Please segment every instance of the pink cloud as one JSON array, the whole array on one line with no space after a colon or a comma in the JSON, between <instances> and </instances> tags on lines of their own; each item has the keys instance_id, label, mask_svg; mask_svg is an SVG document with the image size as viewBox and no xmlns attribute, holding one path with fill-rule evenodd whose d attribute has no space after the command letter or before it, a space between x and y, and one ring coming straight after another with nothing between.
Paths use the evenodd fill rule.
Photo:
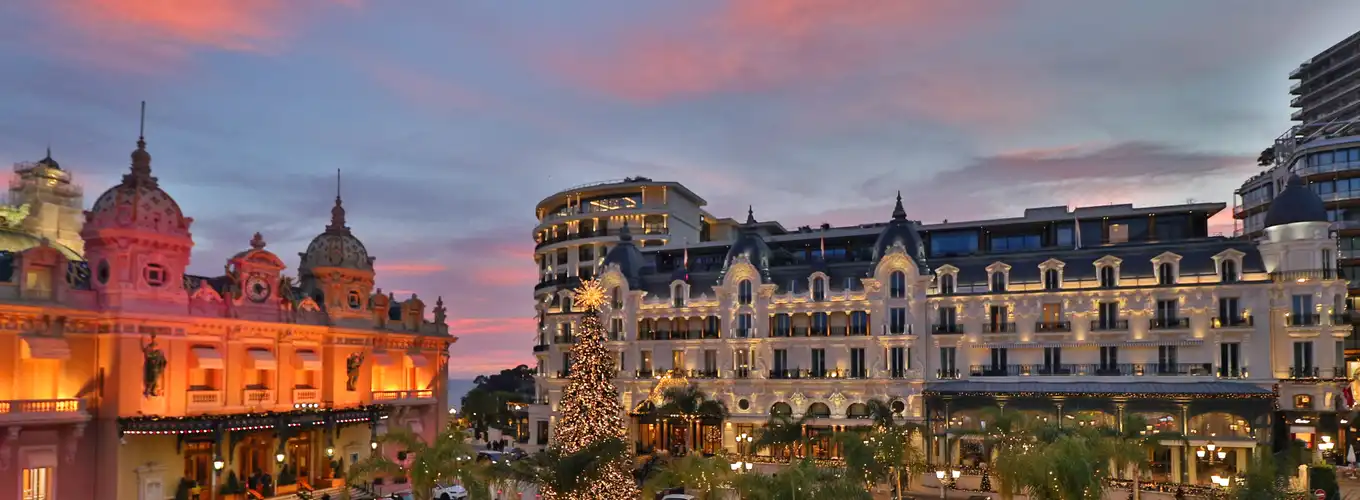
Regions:
<instances>
[{"instance_id":1,"label":"pink cloud","mask_svg":"<svg viewBox=\"0 0 1360 500\"><path fill-rule=\"evenodd\" d=\"M847 72L880 65L887 56L899 57L905 52L945 44L955 36L964 36L963 24L978 19L976 8L963 2L816 0L790 0L779 2L728 1L719 9L699 18L643 27L624 34L614 46L621 48L613 54L556 53L552 58L553 68L573 81L610 96L637 101L658 101L713 92L771 90L798 84L811 84L843 77Z\"/></svg>"},{"instance_id":2,"label":"pink cloud","mask_svg":"<svg viewBox=\"0 0 1360 500\"><path fill-rule=\"evenodd\" d=\"M271 52L295 31L297 23L318 9L338 5L357 7L360 0L49 0L46 5L68 35L51 43L44 39L42 46L79 61L127 71L154 71L164 64L182 60L195 50L210 49L243 52Z\"/></svg>"},{"instance_id":3,"label":"pink cloud","mask_svg":"<svg viewBox=\"0 0 1360 500\"><path fill-rule=\"evenodd\" d=\"M531 337L535 329L535 318L525 317L505 317L485 318L465 317L452 319L450 323L450 332L457 336L488 334L505 335L523 335L525 339Z\"/></svg>"},{"instance_id":4,"label":"pink cloud","mask_svg":"<svg viewBox=\"0 0 1360 500\"><path fill-rule=\"evenodd\" d=\"M374 270L388 275L415 274L424 274L444 271L448 269L445 265L434 263L423 263L419 262L407 263L387 263L375 264Z\"/></svg>"}]
</instances>

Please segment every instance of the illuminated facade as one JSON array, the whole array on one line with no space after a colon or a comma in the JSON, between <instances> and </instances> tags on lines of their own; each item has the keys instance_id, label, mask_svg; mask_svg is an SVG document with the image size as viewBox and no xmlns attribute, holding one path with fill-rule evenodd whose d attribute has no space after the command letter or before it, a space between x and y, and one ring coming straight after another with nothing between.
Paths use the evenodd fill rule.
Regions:
<instances>
[{"instance_id":1,"label":"illuminated facade","mask_svg":"<svg viewBox=\"0 0 1360 500\"><path fill-rule=\"evenodd\" d=\"M75 228L82 242L59 250L50 241L0 258L0 346L0 458L0 497L30 500L100 499L165 500L194 480L207 498L214 479L221 486L233 474L244 487L259 473L277 484L285 467L298 476L297 486L278 485L280 493L298 487L329 488L334 476L332 463L346 467L372 452L396 452L370 446L375 434L391 426L406 427L430 439L447 419L447 351L455 339L449 335L442 299L433 309L433 322L426 319L426 305L414 295L403 302L374 288L373 258L345 224L345 212L338 195L329 224L301 255L298 284L283 274L286 266L259 234L226 262L222 276L204 277L187 274L193 244L191 220L151 174L151 157L140 139L129 172L96 200ZM83 261L71 256L71 247L83 248ZM221 460L223 471L214 475L214 462Z\"/></svg>"},{"instance_id":2,"label":"illuminated facade","mask_svg":"<svg viewBox=\"0 0 1360 500\"><path fill-rule=\"evenodd\" d=\"M966 466L989 461L981 442L937 439L955 429L980 427L980 410L998 405L1072 425L1114 424L1130 413L1190 436L1190 447L1171 442L1153 456L1165 481L1208 483L1210 468L1242 468L1255 445L1295 438L1320 444L1336 435L1335 414L1345 373L1338 353L1349 328L1343 312L1346 287L1328 258L1337 251L1317 197L1298 183L1281 196L1272 226L1258 242L1208 235L1208 219L1226 207L1221 202L1135 209L1132 205L1032 208L1017 218L924 225L907 219L900 200L887 223L786 230L776 222L757 222L753 213L723 237L640 249L626 228L595 266L612 299L602 314L619 367L616 383L630 415L630 435L639 451L680 446L686 433L650 412L666 386L694 382L729 408L729 419L697 425L698 448L747 453L735 437L753 433L775 412L814 416L805 432L812 437L863 425L869 399L888 401L903 419L926 423L932 431L925 445L932 462ZM548 443L555 405L570 369L570 348L578 318L569 287L537 288L540 320L538 355L540 404L530 409L535 442ZM839 454L831 440L819 440L811 453L822 459ZM1226 457L1194 453L1212 442Z\"/></svg>"}]
</instances>

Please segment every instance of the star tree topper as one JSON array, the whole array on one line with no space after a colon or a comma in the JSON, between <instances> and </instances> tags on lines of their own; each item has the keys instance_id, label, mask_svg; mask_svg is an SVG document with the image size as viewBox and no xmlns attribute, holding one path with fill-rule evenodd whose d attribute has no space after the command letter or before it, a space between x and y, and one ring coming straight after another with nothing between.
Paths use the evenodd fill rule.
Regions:
<instances>
[{"instance_id":1,"label":"star tree topper","mask_svg":"<svg viewBox=\"0 0 1360 500\"><path fill-rule=\"evenodd\" d=\"M606 303L607 297L606 291L598 279L585 280L574 292L574 297L575 303L583 306L589 309L599 309Z\"/></svg>"}]
</instances>

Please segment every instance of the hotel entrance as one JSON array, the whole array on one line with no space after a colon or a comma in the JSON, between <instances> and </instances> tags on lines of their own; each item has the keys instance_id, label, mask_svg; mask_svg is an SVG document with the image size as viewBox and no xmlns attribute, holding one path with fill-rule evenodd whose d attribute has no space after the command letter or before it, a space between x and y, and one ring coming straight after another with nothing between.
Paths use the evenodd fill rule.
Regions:
<instances>
[{"instance_id":1,"label":"hotel entrance","mask_svg":"<svg viewBox=\"0 0 1360 500\"><path fill-rule=\"evenodd\" d=\"M314 463L314 432L301 432L301 434L288 440L285 447L285 463L293 469L300 480L305 480L310 485L317 477L312 475L320 471Z\"/></svg>"},{"instance_id":2,"label":"hotel entrance","mask_svg":"<svg viewBox=\"0 0 1360 500\"><path fill-rule=\"evenodd\" d=\"M274 454L274 449L271 445L273 438L267 435L255 435L247 438L238 446L237 473L244 483L245 478L252 477L256 472L273 475Z\"/></svg>"}]
</instances>

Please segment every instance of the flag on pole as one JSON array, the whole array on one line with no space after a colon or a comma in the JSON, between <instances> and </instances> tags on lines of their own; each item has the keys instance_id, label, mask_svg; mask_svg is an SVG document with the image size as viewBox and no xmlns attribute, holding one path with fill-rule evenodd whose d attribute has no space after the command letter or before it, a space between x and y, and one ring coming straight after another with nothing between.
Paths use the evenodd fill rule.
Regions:
<instances>
[{"instance_id":1,"label":"flag on pole","mask_svg":"<svg viewBox=\"0 0 1360 500\"><path fill-rule=\"evenodd\" d=\"M824 235L820 237L820 255L823 262L827 261L825 253L826 252L825 247L825 240Z\"/></svg>"},{"instance_id":2,"label":"flag on pole","mask_svg":"<svg viewBox=\"0 0 1360 500\"><path fill-rule=\"evenodd\" d=\"M1074 250L1078 250L1081 249L1081 243L1082 239L1081 234L1080 223L1078 219L1074 213Z\"/></svg>"}]
</instances>

